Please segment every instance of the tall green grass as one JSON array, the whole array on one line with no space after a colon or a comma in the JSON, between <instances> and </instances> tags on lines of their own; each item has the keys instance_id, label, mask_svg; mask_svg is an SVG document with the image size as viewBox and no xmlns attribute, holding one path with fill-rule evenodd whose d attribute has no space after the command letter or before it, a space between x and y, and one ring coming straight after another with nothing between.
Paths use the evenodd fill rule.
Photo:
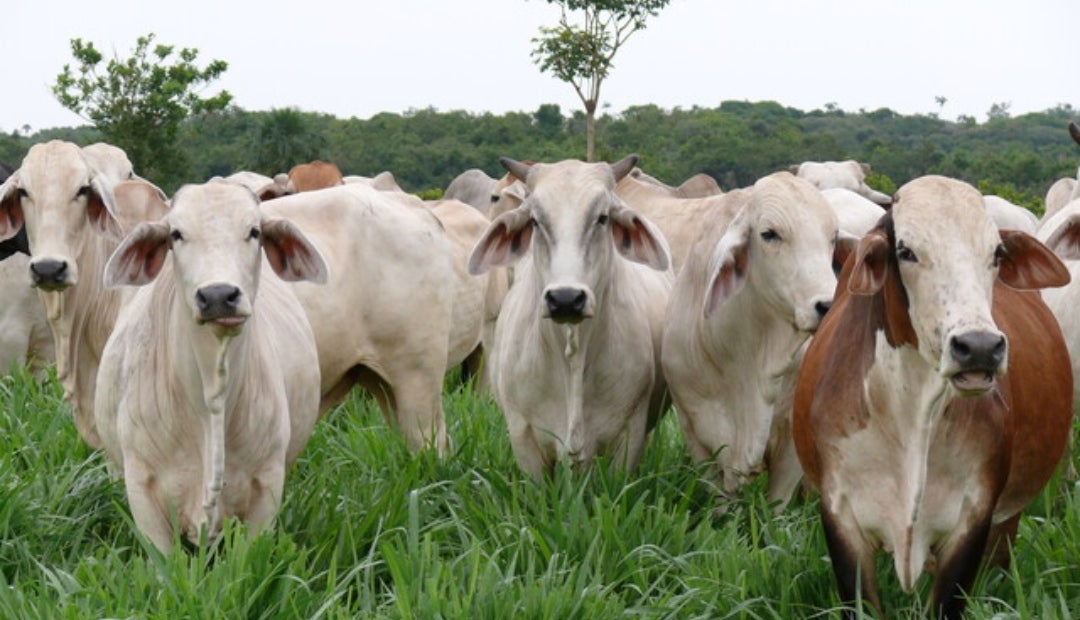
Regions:
<instances>
[{"instance_id":1,"label":"tall green grass","mask_svg":"<svg viewBox=\"0 0 1080 620\"><path fill-rule=\"evenodd\" d=\"M401 438L385 425L373 402L357 393L320 423L305 453L289 475L284 503L274 530L252 538L234 523L214 551L158 553L135 534L121 484L107 478L103 460L79 441L56 384L20 374L0 380L0 618L198 618L202 619L339 618L710 618L771 619L836 617L839 608L814 499L801 500L778 515L765 503L763 481L756 481L718 515L709 483L689 461L674 417L668 415L656 432L637 473L630 476L601 467L585 472L558 471L546 484L536 484L517 469L497 406L469 388L448 389L444 400L454 448L448 457L410 456ZM1056 479L1024 518L1011 570L985 573L972 596L969 618L1080 618L1080 486ZM930 580L923 576L917 596L901 593L886 557L878 563L889 617L919 617Z\"/></svg>"}]
</instances>

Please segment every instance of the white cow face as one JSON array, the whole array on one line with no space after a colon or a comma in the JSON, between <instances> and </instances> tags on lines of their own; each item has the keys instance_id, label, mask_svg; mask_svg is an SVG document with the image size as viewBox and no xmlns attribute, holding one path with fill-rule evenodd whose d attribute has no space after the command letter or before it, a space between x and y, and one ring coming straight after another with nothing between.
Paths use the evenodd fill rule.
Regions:
<instances>
[{"instance_id":1,"label":"white cow face","mask_svg":"<svg viewBox=\"0 0 1080 620\"><path fill-rule=\"evenodd\" d=\"M831 305L836 284L833 267L838 243L850 245L854 241L839 237L837 217L819 191L804 181L782 171L759 180L753 188L747 203L731 223L716 247L710 262L709 283L704 311L708 315L747 286L776 314L782 317L800 331L814 331Z\"/></svg>"},{"instance_id":2,"label":"white cow face","mask_svg":"<svg viewBox=\"0 0 1080 620\"><path fill-rule=\"evenodd\" d=\"M850 282L853 293L874 293L881 289L890 269L896 269L907 298L908 314L921 356L961 393L979 394L993 388L995 377L1007 371L1008 341L995 324L991 312L993 286L997 279L1012 287L1026 289L1067 284L1068 272L1047 247L1028 235L1017 231L999 231L983 207L982 195L970 185L935 175L913 180L899 190L891 215L893 231L874 229L860 243Z\"/></svg>"},{"instance_id":3,"label":"white cow face","mask_svg":"<svg viewBox=\"0 0 1080 620\"><path fill-rule=\"evenodd\" d=\"M58 140L32 146L20 167L0 188L0 241L15 235L20 227L25 226L31 254L30 273L32 284L46 290L63 290L79 282L77 258L95 229L99 232L119 237L120 229L110 212L113 208L111 179L93 168L76 145Z\"/></svg>"},{"instance_id":4,"label":"white cow face","mask_svg":"<svg viewBox=\"0 0 1080 620\"><path fill-rule=\"evenodd\" d=\"M197 324L212 324L219 335L235 334L250 315L257 290L263 250L272 268L282 279L326 282L326 265L316 248L288 220L263 216L256 198L249 189L226 182L214 182L198 186L186 186L178 192L167 215L157 222L140 224L118 247L106 267L106 282L109 287L124 284L141 285L152 281L160 271L167 254L171 249L179 296L187 304Z\"/></svg>"},{"instance_id":5,"label":"white cow face","mask_svg":"<svg viewBox=\"0 0 1080 620\"><path fill-rule=\"evenodd\" d=\"M613 165L575 161L528 166L513 161L504 162L515 176L525 179L527 195L520 206L496 218L474 249L469 265L470 273L479 274L493 267L512 264L532 248L533 264L542 286L540 316L562 323L577 323L594 315L598 297L603 296L616 254L663 271L670 265L669 252L661 235L649 222L623 204L614 193L615 183L631 169L636 158L629 158Z\"/></svg>"}]
</instances>

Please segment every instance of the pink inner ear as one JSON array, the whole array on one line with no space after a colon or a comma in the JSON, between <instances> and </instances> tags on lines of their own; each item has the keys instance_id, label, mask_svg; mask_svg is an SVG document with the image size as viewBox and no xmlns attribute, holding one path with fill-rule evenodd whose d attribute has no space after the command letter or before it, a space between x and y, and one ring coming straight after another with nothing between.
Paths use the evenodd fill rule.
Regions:
<instances>
[{"instance_id":1,"label":"pink inner ear","mask_svg":"<svg viewBox=\"0 0 1080 620\"><path fill-rule=\"evenodd\" d=\"M19 229L23 226L23 214L21 206L16 199L0 204L0 239L6 239L15 235Z\"/></svg>"},{"instance_id":2,"label":"pink inner ear","mask_svg":"<svg viewBox=\"0 0 1080 620\"><path fill-rule=\"evenodd\" d=\"M740 291L745 283L747 266L747 254L745 244L733 248L734 256L723 263L708 289L705 310L706 317Z\"/></svg>"}]
</instances>

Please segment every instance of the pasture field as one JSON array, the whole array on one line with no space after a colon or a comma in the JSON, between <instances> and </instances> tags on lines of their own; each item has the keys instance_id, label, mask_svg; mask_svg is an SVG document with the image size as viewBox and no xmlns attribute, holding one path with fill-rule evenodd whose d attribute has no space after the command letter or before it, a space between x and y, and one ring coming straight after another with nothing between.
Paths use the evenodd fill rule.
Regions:
<instances>
[{"instance_id":1,"label":"pasture field","mask_svg":"<svg viewBox=\"0 0 1080 620\"><path fill-rule=\"evenodd\" d=\"M165 557L135 536L122 485L108 478L102 457L88 449L77 436L55 380L37 382L24 373L0 379L0 619L234 619L457 618L478 619L728 618L751 619L834 618L840 613L814 498L802 499L776 516L765 502L763 479L750 485L718 515L708 483L688 460L674 415L668 415L657 430L636 475L601 470L560 472L542 486L518 472L497 406L469 388L447 389L444 402L454 450L442 461L429 453L411 458L399 436L386 426L372 401L357 393L320 422L306 451L289 474L282 510L274 530L252 538L231 526L214 552L175 550ZM1023 518L1011 570L985 572L971 599L968 618L1080 618L1080 485L1056 478ZM883 597L890 618L920 617L930 582L923 576L917 597L900 592L888 557L879 557Z\"/></svg>"}]
</instances>

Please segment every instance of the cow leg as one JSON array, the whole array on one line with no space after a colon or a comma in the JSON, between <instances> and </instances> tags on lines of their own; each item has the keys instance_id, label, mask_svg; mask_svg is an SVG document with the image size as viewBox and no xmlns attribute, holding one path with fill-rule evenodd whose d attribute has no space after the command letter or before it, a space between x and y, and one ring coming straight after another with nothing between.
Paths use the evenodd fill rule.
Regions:
<instances>
[{"instance_id":1,"label":"cow leg","mask_svg":"<svg viewBox=\"0 0 1080 620\"><path fill-rule=\"evenodd\" d=\"M768 501L776 506L775 510L780 513L790 501L803 476L803 470L798 460L793 437L791 433L790 410L788 410L788 422L774 421L773 432L768 444L765 457L769 480L768 493Z\"/></svg>"},{"instance_id":2,"label":"cow leg","mask_svg":"<svg viewBox=\"0 0 1080 620\"><path fill-rule=\"evenodd\" d=\"M445 456L448 448L442 401L442 370L438 368L438 372L428 373L417 371L407 374L401 373L391 379L395 408L394 415L398 429L404 436L411 452L415 453L427 447L434 447L439 456Z\"/></svg>"},{"instance_id":3,"label":"cow leg","mask_svg":"<svg viewBox=\"0 0 1080 620\"><path fill-rule=\"evenodd\" d=\"M264 469L250 481L250 490L251 496L245 520L253 536L270 526L279 511L284 487L285 473L283 465L275 465ZM282 464L284 463L284 455L281 456Z\"/></svg>"},{"instance_id":4,"label":"cow leg","mask_svg":"<svg viewBox=\"0 0 1080 620\"><path fill-rule=\"evenodd\" d=\"M124 478L129 505L136 528L156 547L163 553L168 553L172 545L173 537L172 521L162 498L157 497L156 478L151 474L145 473L146 469L135 463L135 459L125 459Z\"/></svg>"},{"instance_id":5,"label":"cow leg","mask_svg":"<svg viewBox=\"0 0 1080 620\"><path fill-rule=\"evenodd\" d=\"M1008 569L1011 559L1012 546L1016 536L1021 515L1018 513L1009 519L998 524L991 525L989 531L984 558L986 566L996 566L1004 570Z\"/></svg>"},{"instance_id":6,"label":"cow leg","mask_svg":"<svg viewBox=\"0 0 1080 620\"><path fill-rule=\"evenodd\" d=\"M990 514L988 513L976 526L949 539L941 550L932 593L932 604L938 617L949 619L961 619L966 603L963 595L971 590L982 561L990 529Z\"/></svg>"},{"instance_id":7,"label":"cow leg","mask_svg":"<svg viewBox=\"0 0 1080 620\"><path fill-rule=\"evenodd\" d=\"M822 502L821 509L821 517L827 545L837 583L838 591L842 603L853 605L843 613L846 618L853 619L860 616L854 607L860 596L872 605L880 617L885 617L878 594L874 561L874 549L866 544L857 530L844 527L836 516Z\"/></svg>"},{"instance_id":8,"label":"cow leg","mask_svg":"<svg viewBox=\"0 0 1080 620\"><path fill-rule=\"evenodd\" d=\"M640 462L643 455L646 442L648 421L648 403L643 403L638 410L630 419L614 445L613 455L617 464L628 472L632 473Z\"/></svg>"}]
</instances>

